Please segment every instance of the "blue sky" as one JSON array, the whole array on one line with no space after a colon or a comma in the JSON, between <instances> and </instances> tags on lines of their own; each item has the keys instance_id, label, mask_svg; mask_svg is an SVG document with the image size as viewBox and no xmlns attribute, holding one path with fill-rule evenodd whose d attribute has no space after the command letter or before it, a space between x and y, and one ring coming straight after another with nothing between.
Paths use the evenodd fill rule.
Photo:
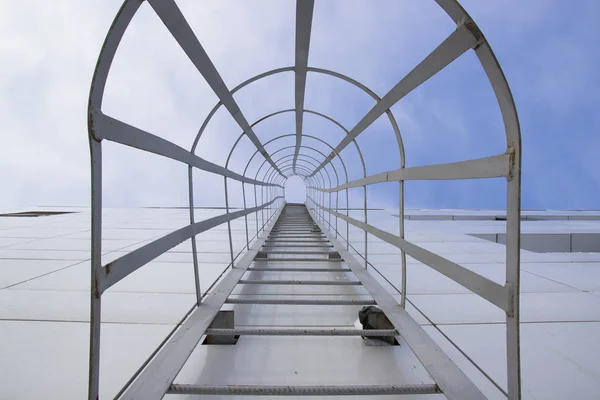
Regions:
<instances>
[{"instance_id":1,"label":"blue sky","mask_svg":"<svg viewBox=\"0 0 600 400\"><path fill-rule=\"evenodd\" d=\"M32 0L0 3L0 89L0 120L4 121L0 151L0 181L5 189L0 201L0 210L40 205L89 205L89 157L86 121L87 95L96 58L107 30L120 4L120 0L103 0L47 2ZM596 21L600 8L598 1L499 1L465 0L461 2L485 34L508 78L520 117L523 146L523 208L600 209L600 182L598 154L600 147L599 86L600 54ZM452 22L432 0L420 1L343 2L316 1L309 65L339 71L361 81L381 97L455 28ZM111 70L103 110L108 114L189 148L203 120L217 99L150 8L144 4L127 32ZM455 161L505 152L505 139L499 111L489 84L473 53L468 52L393 107L406 147L406 166ZM265 70L294 64L294 1L259 2L179 2L181 8L230 88ZM186 166L109 143L105 145L105 204L117 206L187 205ZM439 208L504 208L505 186L502 180L457 182L407 182L406 194L408 207ZM329 114L350 130L375 103L366 94L331 77L309 73L305 108ZM269 77L236 93L235 98L250 123L275 110L294 107L294 82L292 72ZM399 167L397 146L388 121L383 116L358 137L370 174ZM200 142L198 154L223 166L229 149L241 132L223 109L217 113ZM255 130L261 142L295 130L293 112L262 121ZM198 195L203 205L222 202L222 178L198 171ZM336 144L344 135L330 123L312 115L306 115L304 131ZM385 206L397 205L397 183L369 188L370 204ZM244 138L230 167L240 173L253 145ZM349 147L343 154L352 179L362 176L355 149ZM295 142L291 137L267 148L268 152ZM326 152L328 148L306 138L304 143Z\"/></svg>"}]
</instances>

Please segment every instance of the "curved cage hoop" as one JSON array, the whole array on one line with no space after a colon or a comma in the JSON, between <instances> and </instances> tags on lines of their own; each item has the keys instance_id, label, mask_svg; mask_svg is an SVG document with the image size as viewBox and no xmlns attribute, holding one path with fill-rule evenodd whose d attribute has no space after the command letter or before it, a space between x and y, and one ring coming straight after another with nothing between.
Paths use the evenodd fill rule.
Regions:
<instances>
[{"instance_id":1,"label":"curved cage hoop","mask_svg":"<svg viewBox=\"0 0 600 400\"><path fill-rule=\"evenodd\" d=\"M428 393L441 392L449 399L485 398L479 390L404 311L406 300L406 255L411 257L456 282L505 312L508 384L506 394L509 399L520 399L519 291L521 144L519 121L511 92L503 72L488 43L476 24L456 0L434 0L456 24L456 29L381 98L365 85L340 73L308 65L314 0L298 0L296 6L295 65L271 70L250 78L232 89L228 88L174 0L146 0L219 99L202 124L188 150L166 139L113 118L102 111L104 92L111 65L123 36L143 1L125 0L110 28L100 53L92 81L88 109L88 125L91 156L92 190L91 304L89 398L97 399L99 394L101 301L104 292L132 273L184 241L191 240L196 294L196 303L181 323L139 369L116 397L127 399L160 399L167 393L212 394L235 394L222 389L206 392L198 388L173 385L173 381L233 288L273 235L283 237L280 226L314 226L322 230L343 259L379 305L389 310L395 326L436 384L392 390L388 387L364 388L295 389L284 394ZM494 91L503 120L506 139L506 152L489 157L415 167L406 167L406 156L400 129L390 108L463 54L470 51L475 53ZM404 182L415 180L456 180L505 178L507 188L506 211L506 283L499 284L407 240L404 234ZM188 165L190 223L106 264L102 264L102 143L107 140ZM329 115L304 108L307 77L309 73L329 76L359 89L375 101L373 107L350 129ZM260 80L281 73L294 73L296 107L273 112L250 124L233 97L237 91ZM229 271L212 291L203 296L201 291L196 236L226 222L228 231L230 259ZM357 137L385 113L395 137L400 157L398 168L370 175ZM401 301L392 303L369 274L369 234L401 250L398 262L402 276ZM240 128L240 133L228 154L225 167L210 162L195 154L206 128L220 107L225 108ZM399 182L399 224L397 235L380 229L368 222L367 186L385 183ZM225 213L196 222L194 210L194 169L224 177ZM291 134L282 134L263 143L254 132L256 126L272 117L294 112L295 124ZM304 177L307 189L306 213L285 206L284 183L292 175ZM304 132L304 117L307 113L329 122L334 129L344 133L340 143L332 143L315 132ZM234 254L231 223L244 219L246 247L238 254ZM350 189L362 190L361 220L350 212L349 194ZM247 137L256 150L246 160L234 152L243 137ZM233 210L229 188L240 184L243 195L243 208ZM351 229L360 230L364 248L359 262L354 255L358 252L351 243ZM349 160L341 153L350 145L356 149L357 160ZM362 178L350 179L348 166L360 166ZM242 162L243 173L234 172L229 166L232 159ZM263 393L280 393L276 389L262 388ZM256 220L256 229L249 225L249 217ZM255 172L249 173L251 165L259 165Z\"/></svg>"}]
</instances>

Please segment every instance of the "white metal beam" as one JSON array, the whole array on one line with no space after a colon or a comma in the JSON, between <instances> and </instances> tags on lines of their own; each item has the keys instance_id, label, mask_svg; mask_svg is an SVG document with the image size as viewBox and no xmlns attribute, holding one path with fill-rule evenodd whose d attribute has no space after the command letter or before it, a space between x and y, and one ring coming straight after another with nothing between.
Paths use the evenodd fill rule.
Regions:
<instances>
[{"instance_id":1,"label":"white metal beam","mask_svg":"<svg viewBox=\"0 0 600 400\"><path fill-rule=\"evenodd\" d=\"M449 180L472 179L503 177L510 176L510 155L506 153L499 155L451 163L404 168L394 170L372 175L365 178L357 179L330 189L326 188L313 188L320 191L327 192L336 192L344 189L385 182L413 180Z\"/></svg>"},{"instance_id":2,"label":"white metal beam","mask_svg":"<svg viewBox=\"0 0 600 400\"><path fill-rule=\"evenodd\" d=\"M224 223L266 208L282 196L279 196L269 202L259 206L221 215L188 225L149 243L107 264L103 269L103 275L99 283L99 291L101 293L130 274L170 249L189 239L198 234Z\"/></svg>"},{"instance_id":3,"label":"white metal beam","mask_svg":"<svg viewBox=\"0 0 600 400\"><path fill-rule=\"evenodd\" d=\"M423 329L414 320L364 267L318 220L318 218L312 218L325 233L345 262L386 315L427 371L444 394L448 400L482 400L486 398L481 392Z\"/></svg>"},{"instance_id":4,"label":"white metal beam","mask_svg":"<svg viewBox=\"0 0 600 400\"><path fill-rule=\"evenodd\" d=\"M382 98L363 118L338 145L335 150L338 155L348 144L367 128L392 106L427 80L436 74L469 49L475 47L480 41L480 37L470 30L471 25L468 23L463 23L458 26L456 30L411 71ZM334 158L334 152L312 173L315 173Z\"/></svg>"},{"instance_id":5,"label":"white metal beam","mask_svg":"<svg viewBox=\"0 0 600 400\"><path fill-rule=\"evenodd\" d=\"M441 392L435 384L374 385L343 385L327 386L323 385L315 386L298 386L290 385L280 386L258 385L206 385L184 384L173 384L169 390L168 394L198 395L210 396L214 395L223 396L233 395L234 396L259 396L264 398L268 396L280 396L284 397L299 396L322 396L326 398L338 398L341 396L350 396L409 395L432 394Z\"/></svg>"},{"instance_id":6,"label":"white metal beam","mask_svg":"<svg viewBox=\"0 0 600 400\"><path fill-rule=\"evenodd\" d=\"M321 209L332 214L386 242L395 246L404 251L410 256L449 278L498 307L506 312L510 309L508 289L503 286L438 255L397 236L360 221L352 218L323 206L319 204L313 199L308 197ZM328 232L323 231L328 235Z\"/></svg>"},{"instance_id":7,"label":"white metal beam","mask_svg":"<svg viewBox=\"0 0 600 400\"><path fill-rule=\"evenodd\" d=\"M92 123L96 132L95 136L100 139L105 139L166 157L189 165L205 171L221 175L245 183L263 186L278 186L284 188L279 185L258 181L241 175L205 160L198 156L167 140L108 116L96 110L92 112Z\"/></svg>"},{"instance_id":8,"label":"white metal beam","mask_svg":"<svg viewBox=\"0 0 600 400\"><path fill-rule=\"evenodd\" d=\"M253 131L213 63L201 44L183 15L174 0L147 0L154 10L178 43L201 74L237 123L263 156L267 159L276 170L281 173L271 160L268 154Z\"/></svg>"},{"instance_id":9,"label":"white metal beam","mask_svg":"<svg viewBox=\"0 0 600 400\"><path fill-rule=\"evenodd\" d=\"M296 124L296 146L293 161L293 169L295 173L296 162L300 149L302 138L304 103L308 60L314 4L314 0L298 0L296 4L296 36L295 65L295 102Z\"/></svg>"},{"instance_id":10,"label":"white metal beam","mask_svg":"<svg viewBox=\"0 0 600 400\"><path fill-rule=\"evenodd\" d=\"M262 246L277 218L275 218L235 267L227 274L210 295L198 306L165 346L159 352L123 394L120 399L155 400L162 399L183 366L202 337L208 327L250 265ZM277 213L281 213L281 208Z\"/></svg>"}]
</instances>

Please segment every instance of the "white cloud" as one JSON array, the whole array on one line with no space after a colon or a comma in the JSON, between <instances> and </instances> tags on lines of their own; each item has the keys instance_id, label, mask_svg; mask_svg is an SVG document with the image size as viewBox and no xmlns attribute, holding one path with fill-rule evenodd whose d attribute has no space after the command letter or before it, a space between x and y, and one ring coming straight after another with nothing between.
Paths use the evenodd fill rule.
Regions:
<instances>
[{"instance_id":1,"label":"white cloud","mask_svg":"<svg viewBox=\"0 0 600 400\"><path fill-rule=\"evenodd\" d=\"M120 0L63 0L59 2L29 1L0 3L0 84L0 119L2 123L0 154L0 183L4 189L0 207L5 208L44 204L87 204L89 200L89 157L86 114L88 90L98 53L112 19L120 5ZM337 70L365 82L381 96L454 29L452 22L433 2L382 2L376 7L369 1L340 2L316 1L309 65ZM216 102L216 97L147 3L143 4L123 40L109 77L104 107L104 112L189 148L202 121ZM179 1L180 6L230 89L251 76L273 68L294 64L294 0L263 2L213 1L201 2ZM105 153L105 194L107 205L185 205L187 201L186 166L112 144ZM466 146L479 146L481 141L473 141L473 124L465 122L473 116L463 93L417 92L394 109L401 129L415 144L432 136L424 117L437 119ZM343 88L334 78L309 74L306 107L331 114L350 129L374 102L355 88ZM548 15L550 7L509 4L471 2L466 5L501 54L508 53L519 43L497 43L501 28L510 17L515 31L530 34ZM567 53L561 75L551 68L539 74L535 90L547 98L556 90L569 95L565 103L584 92L590 63L580 47L573 47L573 38L563 39L560 53ZM293 75L289 73L271 77L234 95L250 122L277 109L293 107ZM223 165L230 147L241 132L224 109L219 111L205 132L197 154ZM397 167L397 157L387 157L394 138L388 124L383 122L361 137L378 171ZM262 122L255 129L262 141L295 131L293 112ZM305 126L315 135L336 142L341 132L328 133L334 125L306 117ZM204 204L222 199L220 178L215 178L197 194ZM246 162L240 160L254 152L252 145L244 138L230 167L241 172ZM430 156L426 146L416 145L407 156L413 166ZM354 149L342 153L351 171L359 173ZM518 69L509 61L507 75L521 82ZM539 46L542 55L556 50L550 42ZM456 68L442 78L450 80L460 76L461 68ZM564 77L577 76L566 91ZM283 140L267 147L271 152L287 140ZM258 156L250 170L254 171L263 160ZM389 135L383 142L370 138L377 135ZM381 202L394 202L395 192ZM464 88L466 92L491 88ZM456 103L447 103L451 95L456 96Z\"/></svg>"}]
</instances>

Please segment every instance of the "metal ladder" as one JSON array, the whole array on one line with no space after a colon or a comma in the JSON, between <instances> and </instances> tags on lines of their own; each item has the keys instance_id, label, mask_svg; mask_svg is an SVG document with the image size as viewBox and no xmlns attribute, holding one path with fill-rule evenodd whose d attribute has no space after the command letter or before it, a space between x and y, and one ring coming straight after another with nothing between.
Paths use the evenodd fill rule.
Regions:
<instances>
[{"instance_id":1,"label":"metal ladder","mask_svg":"<svg viewBox=\"0 0 600 400\"><path fill-rule=\"evenodd\" d=\"M100 337L102 313L102 294L111 287L173 248L189 240L192 252L196 302L178 325L140 367L116 396L122 399L161 399L166 393L281 394L344 394L431 393L440 391L449 399L485 399L478 389L405 310L407 291L406 260L408 256L459 284L503 311L506 317L507 391L500 389L511 400L521 399L519 308L521 156L521 136L517 112L508 83L489 44L475 22L456 0L434 0L456 25L455 29L402 79L381 97L363 83L341 73L308 65L314 0L297 0L296 5L295 64L266 71L251 77L233 88L228 87L175 0L125 0L107 34L93 75L88 106L88 129L91 163L91 258L89 382L88 399L98 400L100 388ZM299 272L324 259L332 261L340 271L353 273L357 281L334 284L362 286L392 323L398 336L407 344L434 381L435 385L368 387L207 387L172 385L175 379L206 332L216 337L230 334L293 335L369 335L364 331L250 330L220 331L210 325L224 305L242 301L229 296L238 285L333 285L331 281L272 281L243 278L246 273L259 273L264 269L274 271L273 262L299 264L285 267L287 272ZM189 150L165 138L126 123L106 114L102 106L109 73L120 42L137 12L145 2L149 5L219 99L202 124ZM504 125L506 148L501 154L447 163L407 167L402 137L391 107L466 52L473 52L484 70L496 97ZM503 178L506 183L506 280L502 283L495 282L408 240L404 232L405 181L492 179ZM106 264L102 262L103 142L113 142L187 165L189 198L189 223ZM309 73L318 74L350 84L372 98L375 103L353 128L347 128L333 117L305 107L306 80ZM288 72L295 75L295 108L278 110L253 121L248 121L233 96L237 91L264 78ZM227 223L231 262L229 272L218 279L204 294L199 282L197 235ZM369 175L358 137L383 115L388 119L398 147L399 165L385 166L385 171ZM222 106L240 127L239 137L231 147L223 166L199 157L197 150L202 147L204 130ZM398 270L402 277L400 305L366 269L369 263L369 236L399 249ZM387 231L368 222L367 186L398 182L398 234ZM225 213L196 221L193 171L202 171L223 177ZM294 112L296 117L295 133L284 134L262 142L253 130L256 125L274 116ZM303 116L308 113L330 121L345 135L338 144L303 132ZM301 176L305 180L307 192L306 206L286 205L283 199L284 183L292 176ZM235 257L231 224L242 217L245 223L245 245ZM363 231L364 250L359 261L350 251L350 226ZM362 220L350 214L350 190L363 188ZM240 155L238 146L245 136L256 150L251 154ZM242 174L232 170L230 164L233 154L244 165ZM347 168L351 163L362 168L362 177L353 179ZM248 216L255 213L256 235L251 235ZM335 303L305 299L306 304L318 305ZM351 145L356 148L356 156L343 151ZM338 221L345 225L345 234L338 229ZM295 145L285 146L286 140L294 138ZM339 305L349 305L346 299L339 299Z\"/></svg>"},{"instance_id":2,"label":"metal ladder","mask_svg":"<svg viewBox=\"0 0 600 400\"><path fill-rule=\"evenodd\" d=\"M229 296L225 299L225 304L248 304L353 306L376 305L382 308L397 329L356 329L291 327L287 328L209 328L203 333L209 336L356 336L368 337L398 336L405 331L410 337L421 332L420 340L436 351L441 352L416 323L407 323L407 318L412 320L390 295L371 276L360 263L346 252L345 259L339 251L345 252L344 248L329 239L312 217L304 204L286 204L254 259L253 264L245 271L251 275L273 272L300 273L304 272L321 273L352 273L356 279L300 280L240 279L236 285L291 285L364 286L370 294L371 299L329 299L241 298ZM357 385L282 386L258 385L216 385L171 384L167 392L173 394L206 395L314 396L431 394L443 392L437 384L417 384ZM444 384L444 389L452 391L458 389L462 398L483 398L481 394L456 367L451 373L456 379L451 388ZM324 261L328 267L322 267ZM437 364L443 360L434 360ZM320 297L315 295L306 297Z\"/></svg>"}]
</instances>

